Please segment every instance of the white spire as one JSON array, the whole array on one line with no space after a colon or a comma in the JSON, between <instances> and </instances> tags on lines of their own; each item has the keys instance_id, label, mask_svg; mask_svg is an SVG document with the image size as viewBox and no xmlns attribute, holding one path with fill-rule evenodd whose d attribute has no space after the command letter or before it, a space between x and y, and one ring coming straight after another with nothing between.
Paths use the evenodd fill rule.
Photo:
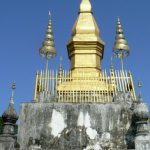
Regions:
<instances>
[{"instance_id":1,"label":"white spire","mask_svg":"<svg viewBox=\"0 0 150 150\"><path fill-rule=\"evenodd\" d=\"M14 91L16 88L16 84L14 82L12 85L12 94L10 100L10 104L14 104Z\"/></svg>"}]
</instances>

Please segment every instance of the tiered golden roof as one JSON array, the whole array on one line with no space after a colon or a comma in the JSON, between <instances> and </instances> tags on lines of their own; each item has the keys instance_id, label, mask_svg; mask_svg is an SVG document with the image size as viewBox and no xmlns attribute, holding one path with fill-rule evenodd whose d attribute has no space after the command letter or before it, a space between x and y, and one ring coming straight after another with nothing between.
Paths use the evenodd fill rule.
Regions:
<instances>
[{"instance_id":1,"label":"tiered golden roof","mask_svg":"<svg viewBox=\"0 0 150 150\"><path fill-rule=\"evenodd\" d=\"M123 32L122 26L119 18L118 17L117 24L117 29L116 34L115 41L113 49L114 51L114 55L118 57L125 57L129 55L129 51L130 49L126 40L125 39Z\"/></svg>"},{"instance_id":2,"label":"tiered golden roof","mask_svg":"<svg viewBox=\"0 0 150 150\"><path fill-rule=\"evenodd\" d=\"M39 51L40 51L40 55L43 57L48 58L52 57L56 55L56 52L54 40L52 28L52 24L51 15L49 11L49 19L48 26L46 31L46 35L43 43L42 46Z\"/></svg>"}]
</instances>

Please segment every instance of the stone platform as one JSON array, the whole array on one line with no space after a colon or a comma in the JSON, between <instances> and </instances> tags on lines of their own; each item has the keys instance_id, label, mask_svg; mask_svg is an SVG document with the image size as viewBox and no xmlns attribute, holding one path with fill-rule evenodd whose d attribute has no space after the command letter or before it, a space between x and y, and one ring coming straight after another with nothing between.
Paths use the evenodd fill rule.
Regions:
<instances>
[{"instance_id":1,"label":"stone platform","mask_svg":"<svg viewBox=\"0 0 150 150\"><path fill-rule=\"evenodd\" d=\"M114 103L103 104L99 104L85 103L81 104L61 103L22 103L20 113L20 122L18 134L18 141L21 146L21 150L34 150L38 149L43 150L92 150L90 149L98 150L105 149L114 150L135 149L134 145L135 129L135 125L132 117L133 111L132 106L133 108L132 100L130 95L125 95L121 97L116 97Z\"/></svg>"}]
</instances>

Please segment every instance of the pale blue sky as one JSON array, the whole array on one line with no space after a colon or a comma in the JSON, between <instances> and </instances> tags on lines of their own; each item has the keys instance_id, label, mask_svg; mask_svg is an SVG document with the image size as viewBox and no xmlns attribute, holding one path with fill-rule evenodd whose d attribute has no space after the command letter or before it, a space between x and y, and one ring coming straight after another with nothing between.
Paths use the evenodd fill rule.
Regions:
<instances>
[{"instance_id":1,"label":"pale blue sky","mask_svg":"<svg viewBox=\"0 0 150 150\"><path fill-rule=\"evenodd\" d=\"M59 64L59 57L63 55L63 67L67 69L69 68L69 62L67 53L66 44L70 37L72 27L77 17L80 1L81 0L12 0L14 1L6 0L1 0L0 5L0 73L0 114L6 109L11 95L11 83L15 80L17 87L15 94L15 106L18 111L20 102L30 102L33 97L35 74L37 69L44 69L45 63L43 59L39 57L38 50L43 40L48 21L48 11L50 10L52 14L54 34L58 56L50 61L50 69L57 69ZM150 57L150 0L91 0L93 7L94 15L101 31L101 38L106 42L104 57L102 64L102 67L108 69L110 64L110 60L116 29L116 21L118 16L121 18L125 36L131 49L131 54L125 61L125 68L132 71L133 73L135 85L137 85L137 80L140 78L143 84L142 90L144 101L150 104L150 94L149 90L150 80ZM119 68L120 60L115 59L114 63L116 68Z\"/></svg>"}]
</instances>

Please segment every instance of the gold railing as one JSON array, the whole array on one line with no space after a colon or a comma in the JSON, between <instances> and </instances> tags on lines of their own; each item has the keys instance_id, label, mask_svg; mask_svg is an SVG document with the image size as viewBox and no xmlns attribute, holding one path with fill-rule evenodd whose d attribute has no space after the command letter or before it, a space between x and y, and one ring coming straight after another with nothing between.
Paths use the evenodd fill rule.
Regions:
<instances>
[{"instance_id":1,"label":"gold railing","mask_svg":"<svg viewBox=\"0 0 150 150\"><path fill-rule=\"evenodd\" d=\"M38 72L37 71L36 78L34 97L34 102L39 102L39 95L42 94L47 97L53 97L55 100L55 102L71 102L75 103L82 102L100 102L104 103L111 102L113 101L113 97L119 92L129 92L132 94L133 100L136 100L136 96L131 72L117 70L113 71L111 69L108 75L106 71L105 69L105 71L101 71L101 72L98 77L94 77L94 78L90 76L88 77L84 75L85 74L80 72L80 75L72 76L72 71L66 72L68 71L56 72L52 71L48 71L45 73L44 71Z\"/></svg>"}]
</instances>

